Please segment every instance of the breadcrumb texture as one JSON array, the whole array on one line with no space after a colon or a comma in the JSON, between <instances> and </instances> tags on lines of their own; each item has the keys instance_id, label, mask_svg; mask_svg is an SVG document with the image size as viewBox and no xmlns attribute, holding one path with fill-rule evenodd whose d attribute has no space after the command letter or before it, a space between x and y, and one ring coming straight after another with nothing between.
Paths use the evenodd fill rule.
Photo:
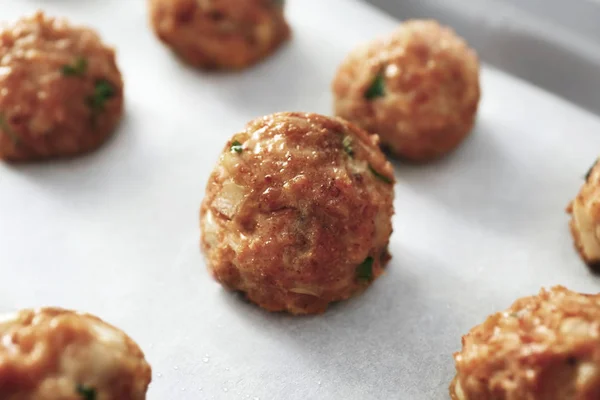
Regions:
<instances>
[{"instance_id":1,"label":"breadcrumb texture","mask_svg":"<svg viewBox=\"0 0 600 400\"><path fill-rule=\"evenodd\" d=\"M216 279L228 288L242 292L252 301L269 311L287 311L294 314L321 313L332 302L346 299L361 291L380 275L389 257L387 247L392 228L394 175L392 167L378 147L377 138L343 120L314 114L296 113L278 113L251 121L244 131L237 134L227 143L209 180L201 209L202 245L210 270Z\"/></svg>"},{"instance_id":2,"label":"breadcrumb texture","mask_svg":"<svg viewBox=\"0 0 600 400\"><path fill-rule=\"evenodd\" d=\"M157 36L186 62L197 67L208 69L241 69L256 63L271 54L290 37L290 29L284 17L284 1L271 0L149 0L150 18L151 24Z\"/></svg>"},{"instance_id":3,"label":"breadcrumb texture","mask_svg":"<svg viewBox=\"0 0 600 400\"><path fill-rule=\"evenodd\" d=\"M600 165L597 160L588 173L584 184L575 198L568 206L567 211L571 214L570 229L574 240L574 244L581 257L592 270L600 273Z\"/></svg>"},{"instance_id":4,"label":"breadcrumb texture","mask_svg":"<svg viewBox=\"0 0 600 400\"><path fill-rule=\"evenodd\" d=\"M72 156L96 149L113 133L123 113L123 81L116 63L114 50L104 44L96 33L89 28L72 26L66 20L50 17L40 13L0 26L0 158L11 161L23 161ZM115 94L102 107L95 110L90 107L89 98L94 95L96 84L101 80L109 82ZM83 58L87 65L83 74L75 76L67 76L62 72L64 67L73 65Z\"/></svg>"},{"instance_id":5,"label":"breadcrumb texture","mask_svg":"<svg viewBox=\"0 0 600 400\"><path fill-rule=\"evenodd\" d=\"M94 316L56 308L45 308L34 310L25 310L0 318L0 399L7 400L141 400L146 399L146 391L151 379L151 370L141 350L125 333Z\"/></svg>"},{"instance_id":6,"label":"breadcrumb texture","mask_svg":"<svg viewBox=\"0 0 600 400\"><path fill-rule=\"evenodd\" d=\"M508 310L491 315L484 323L472 329L462 340L463 349L454 355L457 372L456 378L449 389L453 400L600 400L600 295L587 295L574 292L560 286L547 290L542 289L539 295L518 299Z\"/></svg>"},{"instance_id":7,"label":"breadcrumb texture","mask_svg":"<svg viewBox=\"0 0 600 400\"><path fill-rule=\"evenodd\" d=\"M457 147L470 132L474 124L480 96L479 73L479 63L476 53L453 31L431 20L411 20L405 22L396 30L389 35L359 47L350 53L340 66L332 84L336 114L381 137L381 143L394 154L413 161L422 162L441 157ZM367 94L378 78L383 80L384 95L370 98Z\"/></svg>"}]
</instances>

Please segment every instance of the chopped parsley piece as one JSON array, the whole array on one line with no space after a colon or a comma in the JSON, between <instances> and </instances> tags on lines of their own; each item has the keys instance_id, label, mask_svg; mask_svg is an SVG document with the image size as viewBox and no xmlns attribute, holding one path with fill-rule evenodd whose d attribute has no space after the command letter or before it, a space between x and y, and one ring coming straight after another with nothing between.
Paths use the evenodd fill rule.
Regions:
<instances>
[{"instance_id":1,"label":"chopped parsley piece","mask_svg":"<svg viewBox=\"0 0 600 400\"><path fill-rule=\"evenodd\" d=\"M355 156L354 155L354 153L352 145L352 138L349 136L345 136L343 139L342 144L344 151L351 157Z\"/></svg>"},{"instance_id":2,"label":"chopped parsley piece","mask_svg":"<svg viewBox=\"0 0 600 400\"><path fill-rule=\"evenodd\" d=\"M283 7L285 3L285 0L272 0L274 5L278 6Z\"/></svg>"},{"instance_id":3,"label":"chopped parsley piece","mask_svg":"<svg viewBox=\"0 0 600 400\"><path fill-rule=\"evenodd\" d=\"M76 390L77 394L79 394L82 400L96 400L96 390L90 387L87 387L81 384L77 384Z\"/></svg>"},{"instance_id":4,"label":"chopped parsley piece","mask_svg":"<svg viewBox=\"0 0 600 400\"><path fill-rule=\"evenodd\" d=\"M20 140L16 133L15 133L9 125L5 118L1 113L0 116L0 133L4 133L5 134L12 140L15 145L19 144Z\"/></svg>"},{"instance_id":5,"label":"chopped parsley piece","mask_svg":"<svg viewBox=\"0 0 600 400\"><path fill-rule=\"evenodd\" d=\"M230 150L238 153L242 153L243 150L242 145L239 141L235 140L231 145Z\"/></svg>"},{"instance_id":6,"label":"chopped parsley piece","mask_svg":"<svg viewBox=\"0 0 600 400\"><path fill-rule=\"evenodd\" d=\"M356 269L356 279L363 281L369 281L373 279L373 264L374 260L372 256L368 256Z\"/></svg>"},{"instance_id":7,"label":"chopped parsley piece","mask_svg":"<svg viewBox=\"0 0 600 400\"><path fill-rule=\"evenodd\" d=\"M71 65L64 65L61 70L64 76L80 76L84 75L87 69L87 61L84 57L80 57Z\"/></svg>"},{"instance_id":8,"label":"chopped parsley piece","mask_svg":"<svg viewBox=\"0 0 600 400\"><path fill-rule=\"evenodd\" d=\"M383 72L379 72L375 77L370 87L365 91L364 96L367 100L370 100L379 97L383 97L385 94L385 78Z\"/></svg>"},{"instance_id":9,"label":"chopped parsley piece","mask_svg":"<svg viewBox=\"0 0 600 400\"><path fill-rule=\"evenodd\" d=\"M393 184L393 180L386 176L382 174L377 171L370 165L369 164L369 169L375 176L376 177L384 182L389 184Z\"/></svg>"},{"instance_id":10,"label":"chopped parsley piece","mask_svg":"<svg viewBox=\"0 0 600 400\"><path fill-rule=\"evenodd\" d=\"M589 178L591 174L593 169L598 162L598 159L597 159L588 170L585 176L585 178L586 182Z\"/></svg>"},{"instance_id":11,"label":"chopped parsley piece","mask_svg":"<svg viewBox=\"0 0 600 400\"><path fill-rule=\"evenodd\" d=\"M96 81L94 89L94 93L86 98L86 103L91 109L94 114L96 114L104 110L106 102L116 94L114 86L108 81L104 79L100 79Z\"/></svg>"}]
</instances>

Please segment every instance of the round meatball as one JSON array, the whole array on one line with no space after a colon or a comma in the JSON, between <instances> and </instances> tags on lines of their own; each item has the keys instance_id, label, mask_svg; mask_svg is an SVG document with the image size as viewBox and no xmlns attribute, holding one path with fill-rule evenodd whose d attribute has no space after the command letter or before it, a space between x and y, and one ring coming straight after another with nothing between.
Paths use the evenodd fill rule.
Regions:
<instances>
[{"instance_id":1,"label":"round meatball","mask_svg":"<svg viewBox=\"0 0 600 400\"><path fill-rule=\"evenodd\" d=\"M381 137L381 143L394 154L415 162L423 162L443 156L458 146L473 128L480 95L478 58L465 42L450 29L440 26L436 21L406 21L390 35L359 47L350 53L340 66L332 86L335 101L334 105L336 114Z\"/></svg>"},{"instance_id":2,"label":"round meatball","mask_svg":"<svg viewBox=\"0 0 600 400\"><path fill-rule=\"evenodd\" d=\"M142 351L125 333L94 316L56 308L45 308L35 310L27 309L12 315L0 317L0 397L4 400L142 400L146 398L146 391L151 379L151 369L145 360Z\"/></svg>"},{"instance_id":3,"label":"round meatball","mask_svg":"<svg viewBox=\"0 0 600 400\"><path fill-rule=\"evenodd\" d=\"M576 197L570 204L566 210L572 215L570 223L570 229L574 240L575 246L582 258L593 271L600 272L600 165L597 160L587 173L585 183Z\"/></svg>"},{"instance_id":4,"label":"round meatball","mask_svg":"<svg viewBox=\"0 0 600 400\"><path fill-rule=\"evenodd\" d=\"M87 28L71 26L66 20L51 18L40 12L15 23L2 26L0 33L0 158L11 161L23 161L72 156L96 149L111 135L121 118L123 110L123 82L115 60L114 50L103 44L95 32Z\"/></svg>"},{"instance_id":5,"label":"round meatball","mask_svg":"<svg viewBox=\"0 0 600 400\"><path fill-rule=\"evenodd\" d=\"M251 65L268 56L290 37L290 30L284 16L284 0L149 0L150 16L152 26L157 36L185 61L194 66L207 69L241 69Z\"/></svg>"},{"instance_id":6,"label":"round meatball","mask_svg":"<svg viewBox=\"0 0 600 400\"><path fill-rule=\"evenodd\" d=\"M454 355L457 374L449 390L453 400L515 400L519 399L538 400L591 400L600 398L600 295L584 295L559 286L548 290L543 290L536 296L521 298L505 311L492 315L481 325L475 327L462 339L463 349Z\"/></svg>"},{"instance_id":7,"label":"round meatball","mask_svg":"<svg viewBox=\"0 0 600 400\"><path fill-rule=\"evenodd\" d=\"M270 311L287 311L294 314L321 313L332 302L346 299L365 288L381 274L389 258L387 247L392 228L394 176L392 166L378 148L378 138L342 120L314 114L296 113L278 113L251 121L242 132L235 134L225 147L216 167L210 176L201 210L202 246L208 261L208 266L215 278L228 288L242 292L252 301Z\"/></svg>"}]
</instances>

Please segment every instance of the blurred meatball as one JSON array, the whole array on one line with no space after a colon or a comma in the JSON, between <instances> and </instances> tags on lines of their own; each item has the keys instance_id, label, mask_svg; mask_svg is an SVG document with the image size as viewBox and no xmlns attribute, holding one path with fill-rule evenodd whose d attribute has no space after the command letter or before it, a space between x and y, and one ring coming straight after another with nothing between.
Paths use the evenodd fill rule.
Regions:
<instances>
[{"instance_id":1,"label":"blurred meatball","mask_svg":"<svg viewBox=\"0 0 600 400\"><path fill-rule=\"evenodd\" d=\"M146 398L146 391L151 379L151 370L141 350L125 333L94 316L55 308L45 308L36 310L23 310L13 315L0 317L0 398L4 400L142 400Z\"/></svg>"},{"instance_id":2,"label":"blurred meatball","mask_svg":"<svg viewBox=\"0 0 600 400\"><path fill-rule=\"evenodd\" d=\"M475 327L462 339L463 349L454 355L457 374L450 388L451 397L455 400L589 400L600 399L600 295L590 295L580 294L559 286L548 291L544 289L536 296L519 299L507 310L490 316L483 324Z\"/></svg>"},{"instance_id":3,"label":"blurred meatball","mask_svg":"<svg viewBox=\"0 0 600 400\"><path fill-rule=\"evenodd\" d=\"M336 114L381 137L381 143L394 154L413 161L423 162L440 157L457 147L473 128L480 95L478 59L474 51L450 29L441 26L435 21L406 21L390 35L359 47L350 53L340 66L332 85Z\"/></svg>"},{"instance_id":4,"label":"blurred meatball","mask_svg":"<svg viewBox=\"0 0 600 400\"><path fill-rule=\"evenodd\" d=\"M290 37L290 30L284 16L284 0L149 0L150 16L152 26L157 36L185 61L200 68L242 69L255 63L269 55Z\"/></svg>"},{"instance_id":5,"label":"blurred meatball","mask_svg":"<svg viewBox=\"0 0 600 400\"><path fill-rule=\"evenodd\" d=\"M40 12L32 16L24 18L15 23L2 26L0 33L0 158L11 161L23 161L76 155L96 149L112 134L123 113L123 82L115 60L114 50L103 44L97 34L88 28L71 26L66 20L51 18Z\"/></svg>"},{"instance_id":6,"label":"blurred meatball","mask_svg":"<svg viewBox=\"0 0 600 400\"><path fill-rule=\"evenodd\" d=\"M387 246L392 231L391 218L393 214L393 168L378 148L377 138L342 120L313 114L295 113L278 113L251 121L245 130L233 136L224 149L207 185L206 195L201 208L202 246L208 261L208 266L215 278L228 288L243 292L252 301L270 311L288 311L294 314L318 313L324 311L329 303L346 299L365 288L382 273L389 256Z\"/></svg>"},{"instance_id":7,"label":"blurred meatball","mask_svg":"<svg viewBox=\"0 0 600 400\"><path fill-rule=\"evenodd\" d=\"M582 258L593 271L600 272L600 166L597 160L587 173L585 183L576 197L570 204L567 210L572 216L570 223L570 229L574 240L575 246Z\"/></svg>"}]
</instances>

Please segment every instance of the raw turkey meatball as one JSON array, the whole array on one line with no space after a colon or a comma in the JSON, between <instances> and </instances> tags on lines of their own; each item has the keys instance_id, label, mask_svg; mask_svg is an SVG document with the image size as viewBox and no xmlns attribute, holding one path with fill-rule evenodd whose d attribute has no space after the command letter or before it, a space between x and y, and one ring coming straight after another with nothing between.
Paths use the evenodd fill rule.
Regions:
<instances>
[{"instance_id":1,"label":"raw turkey meatball","mask_svg":"<svg viewBox=\"0 0 600 400\"><path fill-rule=\"evenodd\" d=\"M568 206L567 210L572 216L570 223L570 227L576 248L582 258L593 271L600 272L600 164L596 161L587 174L585 183L576 197Z\"/></svg>"},{"instance_id":2,"label":"raw turkey meatball","mask_svg":"<svg viewBox=\"0 0 600 400\"><path fill-rule=\"evenodd\" d=\"M241 69L256 63L269 55L290 37L290 30L284 16L284 0L149 0L150 16L151 23L157 36L186 62L197 67L209 69Z\"/></svg>"},{"instance_id":3,"label":"raw turkey meatball","mask_svg":"<svg viewBox=\"0 0 600 400\"><path fill-rule=\"evenodd\" d=\"M10 161L23 161L72 156L96 149L113 133L123 113L123 82L115 60L115 51L104 44L95 32L87 28L72 26L66 20L53 18L39 12L34 15L1 27L0 36L0 158Z\"/></svg>"},{"instance_id":4,"label":"raw turkey meatball","mask_svg":"<svg viewBox=\"0 0 600 400\"><path fill-rule=\"evenodd\" d=\"M392 167L378 147L378 138L340 119L305 113L278 113L253 120L227 143L209 180L201 210L202 246L211 272L225 287L245 293L248 299L269 311L287 311L294 314L321 313L332 302L346 299L364 289L380 275L389 258L387 248L392 229L394 175Z\"/></svg>"},{"instance_id":5,"label":"raw turkey meatball","mask_svg":"<svg viewBox=\"0 0 600 400\"><path fill-rule=\"evenodd\" d=\"M382 144L394 154L409 160L423 162L440 157L457 147L470 132L474 123L480 95L478 58L473 50L449 28L442 27L435 21L412 20L405 22L395 31L389 35L357 48L348 55L339 68L332 85L335 113L367 130L380 136Z\"/></svg>"},{"instance_id":6,"label":"raw turkey meatball","mask_svg":"<svg viewBox=\"0 0 600 400\"><path fill-rule=\"evenodd\" d=\"M457 375L449 389L453 400L600 400L600 295L580 294L559 286L548 290L543 290L536 296L521 298L505 311L492 315L482 324L472 329L462 340L462 350L454 355Z\"/></svg>"},{"instance_id":7,"label":"raw turkey meatball","mask_svg":"<svg viewBox=\"0 0 600 400\"><path fill-rule=\"evenodd\" d=\"M94 316L56 308L22 310L15 314L0 317L0 398L4 400L142 400L146 398L146 391L151 379L151 369L145 360L142 351L125 333Z\"/></svg>"}]
</instances>

